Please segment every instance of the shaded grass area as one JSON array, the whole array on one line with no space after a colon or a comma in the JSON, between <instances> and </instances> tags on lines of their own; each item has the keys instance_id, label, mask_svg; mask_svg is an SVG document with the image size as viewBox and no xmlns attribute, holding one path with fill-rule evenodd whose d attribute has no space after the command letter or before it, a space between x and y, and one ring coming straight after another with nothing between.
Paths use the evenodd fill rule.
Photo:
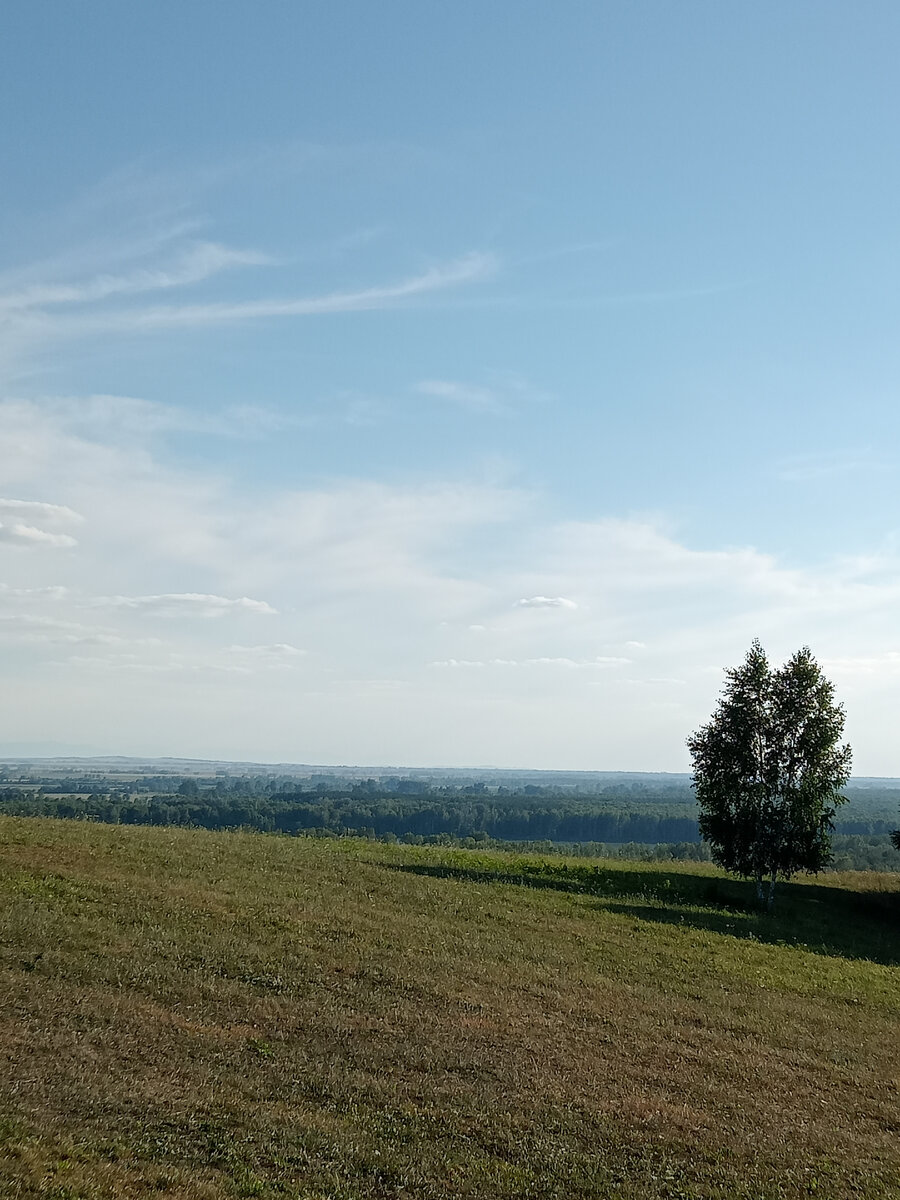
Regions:
<instances>
[{"instance_id":1,"label":"shaded grass area","mask_svg":"<svg viewBox=\"0 0 900 1200\"><path fill-rule=\"evenodd\" d=\"M892 1197L900 1193L900 985L896 876L856 876L790 885L772 918L754 911L746 889L709 868L526 860L500 854L2 818L0 847L0 1195L68 1200L157 1195L214 1200L233 1197L550 1197L695 1198Z\"/></svg>"},{"instance_id":2,"label":"shaded grass area","mask_svg":"<svg viewBox=\"0 0 900 1200\"><path fill-rule=\"evenodd\" d=\"M807 882L783 882L779 885L777 909L770 913L759 907L753 883L723 876L698 874L695 863L677 872L654 866L649 867L571 864L515 858L498 869L496 863L435 863L395 864L395 869L441 878L513 884L601 897L603 907L661 923L683 925L779 945L799 946L829 956L865 959L891 966L900 965L900 885L892 875L883 888L854 874L850 886L828 886Z\"/></svg>"}]
</instances>

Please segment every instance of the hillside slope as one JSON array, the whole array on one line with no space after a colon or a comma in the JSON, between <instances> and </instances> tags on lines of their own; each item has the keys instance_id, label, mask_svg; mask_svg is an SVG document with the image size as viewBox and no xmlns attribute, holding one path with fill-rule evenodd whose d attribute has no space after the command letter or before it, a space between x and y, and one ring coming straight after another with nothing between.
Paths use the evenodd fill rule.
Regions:
<instances>
[{"instance_id":1,"label":"hillside slope","mask_svg":"<svg viewBox=\"0 0 900 1200\"><path fill-rule=\"evenodd\" d=\"M900 1191L900 934L897 876L848 876L786 887L774 918L750 910L747 889L707 868L555 860L546 867L505 856L335 841L1 818L0 849L0 1195L67 1200L158 1195L193 1200L256 1196L343 1200L353 1197L650 1197L895 1197Z\"/></svg>"}]
</instances>

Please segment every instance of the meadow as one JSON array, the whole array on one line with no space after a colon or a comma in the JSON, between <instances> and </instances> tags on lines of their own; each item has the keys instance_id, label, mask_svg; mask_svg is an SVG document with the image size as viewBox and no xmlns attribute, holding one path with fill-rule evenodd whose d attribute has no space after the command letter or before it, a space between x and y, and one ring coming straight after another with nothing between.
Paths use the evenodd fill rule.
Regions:
<instances>
[{"instance_id":1,"label":"meadow","mask_svg":"<svg viewBox=\"0 0 900 1200\"><path fill-rule=\"evenodd\" d=\"M871 873L834 874L782 886L774 914L757 912L748 887L708 866L522 856L372 842L1 817L0 842L0 1195L70 1200L166 1196L179 1200L409 1198L692 1198L897 1197L900 1183L900 876Z\"/></svg>"}]
</instances>

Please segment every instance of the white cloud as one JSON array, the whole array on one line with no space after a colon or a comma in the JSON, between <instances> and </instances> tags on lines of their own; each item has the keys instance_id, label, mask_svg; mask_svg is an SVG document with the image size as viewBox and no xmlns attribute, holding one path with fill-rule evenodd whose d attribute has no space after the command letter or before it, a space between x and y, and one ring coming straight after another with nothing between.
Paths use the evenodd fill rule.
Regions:
<instances>
[{"instance_id":1,"label":"white cloud","mask_svg":"<svg viewBox=\"0 0 900 1200\"><path fill-rule=\"evenodd\" d=\"M429 666L439 668L475 668L480 669L492 665L507 665L511 666L516 665L513 661L495 660L486 661L478 660L463 660L452 658L443 660L436 660L430 663Z\"/></svg>"},{"instance_id":2,"label":"white cloud","mask_svg":"<svg viewBox=\"0 0 900 1200\"><path fill-rule=\"evenodd\" d=\"M662 686L686 686L687 680L682 678L670 677L649 677L645 678L631 678L620 680L626 685L643 687Z\"/></svg>"},{"instance_id":3,"label":"white cloud","mask_svg":"<svg viewBox=\"0 0 900 1200\"><path fill-rule=\"evenodd\" d=\"M30 601L50 599L55 600L61 600L69 593L67 588L57 585L35 588L21 588L11 587L6 584L0 584L0 603L4 600L26 600Z\"/></svg>"},{"instance_id":4,"label":"white cloud","mask_svg":"<svg viewBox=\"0 0 900 1200\"><path fill-rule=\"evenodd\" d=\"M428 611L435 621L453 614L467 615L471 605L485 598L486 585L451 570L433 558L450 539L464 535L467 531L509 521L523 506L523 494L512 490L462 482L399 486L347 480L328 487L283 492L242 522L239 531L243 554L241 576L259 581L257 586L271 588L290 577L302 577L301 589L307 603L327 597L357 597L363 606L375 612L386 602L401 610Z\"/></svg>"},{"instance_id":5,"label":"white cloud","mask_svg":"<svg viewBox=\"0 0 900 1200\"><path fill-rule=\"evenodd\" d=\"M525 608L559 608L573 610L578 608L578 604L570 599L561 596L551 597L538 595L527 598L523 598L516 602L516 607Z\"/></svg>"},{"instance_id":6,"label":"white cloud","mask_svg":"<svg viewBox=\"0 0 900 1200\"><path fill-rule=\"evenodd\" d=\"M305 655L305 651L287 643L249 646L237 645L204 649L188 646L182 647L149 639L128 640L121 638L104 641L85 639L78 645L94 645L110 652L90 655L76 654L56 662L55 666L105 672L133 672L143 674L159 674L180 673L200 677L209 675L245 677L263 673L290 671ZM57 639L75 644L76 639Z\"/></svg>"},{"instance_id":7,"label":"white cloud","mask_svg":"<svg viewBox=\"0 0 900 1200\"><path fill-rule=\"evenodd\" d=\"M38 546L58 548L72 547L77 544L76 540L69 535L50 532L21 522L8 523L0 522L0 543L4 543L22 546Z\"/></svg>"},{"instance_id":8,"label":"white cloud","mask_svg":"<svg viewBox=\"0 0 900 1200\"><path fill-rule=\"evenodd\" d=\"M288 643L275 643L266 645L241 645L237 644L227 647L228 651L239 656L245 656L263 661L288 660L303 656L308 652Z\"/></svg>"},{"instance_id":9,"label":"white cloud","mask_svg":"<svg viewBox=\"0 0 900 1200\"><path fill-rule=\"evenodd\" d=\"M133 639L106 627L89 626L79 622L52 617L31 612L0 613L0 638L8 642L23 644L119 646L137 644L159 646L157 639Z\"/></svg>"},{"instance_id":10,"label":"white cloud","mask_svg":"<svg viewBox=\"0 0 900 1200\"><path fill-rule=\"evenodd\" d=\"M79 672L118 673L133 673L143 675L191 674L195 676L208 675L231 675L244 676L252 673L249 669L238 665L207 660L170 652L154 654L151 658L130 654L108 655L71 655L64 659L52 662L51 665Z\"/></svg>"},{"instance_id":11,"label":"white cloud","mask_svg":"<svg viewBox=\"0 0 900 1200\"><path fill-rule=\"evenodd\" d=\"M525 660L525 665L540 665L561 666L579 669L607 668L630 663L631 659L618 656L597 656L593 658L581 659L575 659L564 657L543 657Z\"/></svg>"},{"instance_id":12,"label":"white cloud","mask_svg":"<svg viewBox=\"0 0 900 1200\"><path fill-rule=\"evenodd\" d=\"M180 470L149 442L115 419L116 402L109 400L111 415L77 426L70 407L21 402L0 404L0 488L9 496L52 496L56 504L18 499L1 518L64 536L78 513L91 533L71 554L5 554L0 614L23 619L0 622L7 686L0 713L13 738L33 737L29 712L81 740L97 742L96 728L109 729L110 749L263 757L387 761L504 761L512 764L681 767L685 734L707 718L726 667L738 662L755 634L777 660L807 641L832 672L855 723L859 767L890 774L869 747L892 744L889 716L900 703L895 635L900 589L900 552L890 541L856 557L795 569L752 547L696 547L649 520L547 521L537 495L463 480L401 485L349 479L305 487L248 487L197 468ZM266 642L259 645L242 624L264 616ZM484 555L485 538L503 547L502 555ZM386 678L398 684L387 692L369 683ZM626 687L622 676L647 675Z\"/></svg>"},{"instance_id":13,"label":"white cloud","mask_svg":"<svg viewBox=\"0 0 900 1200\"><path fill-rule=\"evenodd\" d=\"M274 615L276 610L265 601L245 597L231 598L210 594L190 593L169 593L160 595L99 597L94 600L96 606L134 610L156 616L172 617L185 616L206 618L223 616L228 613L245 612L261 615Z\"/></svg>"},{"instance_id":14,"label":"white cloud","mask_svg":"<svg viewBox=\"0 0 900 1200\"><path fill-rule=\"evenodd\" d=\"M177 471L143 438L138 438L116 418L117 404L111 397L91 425L73 427L73 404L0 403L0 439L10 452L0 468L0 482L24 491L47 479L89 519L92 537L64 584L125 598L180 594L252 597L261 589L288 589L289 603L299 594L307 604L342 595L391 596L407 609L428 600L434 620L456 612L465 618L471 605L487 597L487 588L431 561L434 551L466 530L511 520L526 501L517 490L461 481L401 487L352 479L314 488L271 490L246 495L223 479L201 471ZM162 576L185 582L187 587L152 587ZM61 581L30 578L8 582L30 586Z\"/></svg>"},{"instance_id":15,"label":"white cloud","mask_svg":"<svg viewBox=\"0 0 900 1200\"><path fill-rule=\"evenodd\" d=\"M56 548L66 548L76 545L76 539L68 534L56 531L54 527L78 522L82 520L81 516L68 507L44 502L5 498L0 500L0 543L22 546ZM31 524L34 520L41 524Z\"/></svg>"},{"instance_id":16,"label":"white cloud","mask_svg":"<svg viewBox=\"0 0 900 1200\"><path fill-rule=\"evenodd\" d=\"M0 498L0 515L20 515L27 519L41 519L45 522L78 522L83 519L79 514L65 506L42 502L17 499Z\"/></svg>"}]
</instances>

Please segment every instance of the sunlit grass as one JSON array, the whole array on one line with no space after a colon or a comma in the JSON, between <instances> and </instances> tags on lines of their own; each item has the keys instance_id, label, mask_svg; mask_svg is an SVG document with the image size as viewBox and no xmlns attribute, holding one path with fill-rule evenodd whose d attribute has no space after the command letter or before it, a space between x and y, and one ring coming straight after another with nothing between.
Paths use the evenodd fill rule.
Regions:
<instances>
[{"instance_id":1,"label":"sunlit grass","mask_svg":"<svg viewBox=\"0 0 900 1200\"><path fill-rule=\"evenodd\" d=\"M0 1071L0 1194L65 1200L158 1194L176 1197L646 1197L892 1197L900 1194L900 936L896 876L838 875L784 888L774 916L757 913L747 888L706 866L560 860L333 841L3 818L0 830Z\"/></svg>"}]
</instances>

